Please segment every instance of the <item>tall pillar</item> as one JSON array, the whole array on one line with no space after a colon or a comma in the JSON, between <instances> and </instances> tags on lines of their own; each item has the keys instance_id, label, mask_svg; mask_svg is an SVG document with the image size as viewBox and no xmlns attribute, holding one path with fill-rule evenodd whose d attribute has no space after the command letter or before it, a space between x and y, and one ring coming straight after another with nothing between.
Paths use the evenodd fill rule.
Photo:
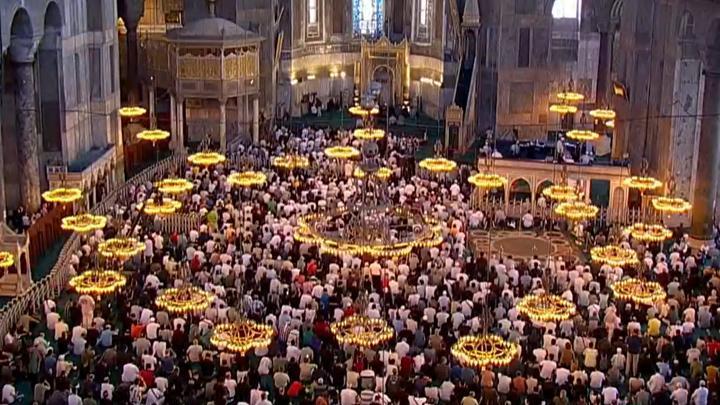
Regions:
<instances>
[{"instance_id":1,"label":"tall pillar","mask_svg":"<svg viewBox=\"0 0 720 405\"><path fill-rule=\"evenodd\" d=\"M698 161L703 163L698 164L696 170L691 229L691 236L698 240L707 240L712 238L717 189L717 184L720 179L720 171L718 167L720 163L720 69L716 68L711 71L705 70L705 84L703 98L703 105L700 136L698 151L700 155Z\"/></svg>"},{"instance_id":2,"label":"tall pillar","mask_svg":"<svg viewBox=\"0 0 720 405\"><path fill-rule=\"evenodd\" d=\"M6 219L6 214L7 210L6 203L5 187L4 174L4 159L2 151L0 151L0 222L4 222ZM3 145L3 136L0 128L0 146ZM0 115L1 118L1 112Z\"/></svg>"},{"instance_id":3,"label":"tall pillar","mask_svg":"<svg viewBox=\"0 0 720 405\"><path fill-rule=\"evenodd\" d=\"M150 128L156 128L157 126L156 122L155 107L155 92L154 83L151 83L148 89L148 109L150 121Z\"/></svg>"},{"instance_id":4,"label":"tall pillar","mask_svg":"<svg viewBox=\"0 0 720 405\"><path fill-rule=\"evenodd\" d=\"M118 12L124 23L127 30L126 38L127 42L127 75L128 99L131 104L137 104L140 100L139 96L138 69L138 39L137 28L140 20L144 12L144 6L145 0L127 0L120 3L124 6Z\"/></svg>"},{"instance_id":5,"label":"tall pillar","mask_svg":"<svg viewBox=\"0 0 720 405\"><path fill-rule=\"evenodd\" d=\"M34 58L34 48L33 41L16 39L11 46L10 55L14 70L15 82L16 130L18 134L18 160L22 174L19 179L20 184L21 204L30 212L36 212L40 207L41 202L40 195L40 175L39 154L35 94L34 72L33 68Z\"/></svg>"},{"instance_id":6,"label":"tall pillar","mask_svg":"<svg viewBox=\"0 0 720 405\"><path fill-rule=\"evenodd\" d=\"M174 94L170 93L170 113L171 135L170 148L174 151L178 149L179 145L178 138L177 111L177 106L176 99Z\"/></svg>"},{"instance_id":7,"label":"tall pillar","mask_svg":"<svg viewBox=\"0 0 720 405\"><path fill-rule=\"evenodd\" d=\"M612 58L612 36L610 32L602 32L601 30L600 35L597 81L596 94L598 105L607 102L608 92L610 81L610 77Z\"/></svg>"},{"instance_id":8,"label":"tall pillar","mask_svg":"<svg viewBox=\"0 0 720 405\"><path fill-rule=\"evenodd\" d=\"M181 97L176 101L177 111L177 137L176 137L178 144L177 148L181 149L185 147L184 134L184 101Z\"/></svg>"},{"instance_id":9,"label":"tall pillar","mask_svg":"<svg viewBox=\"0 0 720 405\"><path fill-rule=\"evenodd\" d=\"M258 146L259 143L259 101L256 96L253 100L253 143Z\"/></svg>"},{"instance_id":10,"label":"tall pillar","mask_svg":"<svg viewBox=\"0 0 720 405\"><path fill-rule=\"evenodd\" d=\"M227 141L226 118L226 100L222 99L219 102L219 110L220 114L219 127L220 150L223 154L227 152Z\"/></svg>"},{"instance_id":11,"label":"tall pillar","mask_svg":"<svg viewBox=\"0 0 720 405\"><path fill-rule=\"evenodd\" d=\"M138 69L137 71L138 55L137 26L136 24L130 25L126 22L127 33L126 36L127 43L126 47L127 51L127 72L128 94L128 99L131 105L133 105L139 102L138 91Z\"/></svg>"}]
</instances>

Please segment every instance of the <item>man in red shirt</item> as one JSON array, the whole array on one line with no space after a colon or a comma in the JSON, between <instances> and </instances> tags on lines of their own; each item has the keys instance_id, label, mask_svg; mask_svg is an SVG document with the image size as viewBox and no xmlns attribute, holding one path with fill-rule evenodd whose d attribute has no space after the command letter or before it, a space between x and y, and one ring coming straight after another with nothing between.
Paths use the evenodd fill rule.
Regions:
<instances>
[{"instance_id":1,"label":"man in red shirt","mask_svg":"<svg viewBox=\"0 0 720 405\"><path fill-rule=\"evenodd\" d=\"M148 364L145 367L140 373L139 375L145 384L145 386L149 387L154 386L155 377L154 372L152 369L152 366Z\"/></svg>"}]
</instances>

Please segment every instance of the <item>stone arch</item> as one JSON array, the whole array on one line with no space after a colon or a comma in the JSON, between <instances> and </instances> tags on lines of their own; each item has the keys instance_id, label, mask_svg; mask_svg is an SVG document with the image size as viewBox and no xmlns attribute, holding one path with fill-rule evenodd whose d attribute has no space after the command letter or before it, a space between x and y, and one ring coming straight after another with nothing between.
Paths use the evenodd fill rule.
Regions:
<instances>
[{"instance_id":1,"label":"stone arch","mask_svg":"<svg viewBox=\"0 0 720 405\"><path fill-rule=\"evenodd\" d=\"M378 96L378 100L391 105L395 105L395 96L394 92L396 76L393 68L384 64L383 65L379 65L374 68L370 79L374 82L379 80L383 85ZM388 73L385 79L380 75L384 72ZM383 79L387 81L387 83L383 83Z\"/></svg>"},{"instance_id":2,"label":"stone arch","mask_svg":"<svg viewBox=\"0 0 720 405\"><path fill-rule=\"evenodd\" d=\"M625 190L621 187L615 187L612 193L612 203L611 201L612 213L613 215L618 216L627 208L625 205Z\"/></svg>"},{"instance_id":3,"label":"stone arch","mask_svg":"<svg viewBox=\"0 0 720 405\"><path fill-rule=\"evenodd\" d=\"M14 11L10 26L7 56L4 60L1 67L3 71L2 95L2 114L4 118L1 123L2 129L2 149L4 164L2 175L4 176L6 205L7 209L15 209L21 205L21 187L23 175L19 155L19 147L21 139L17 125L16 90L19 84L15 72L14 60L25 60L28 56L32 56L34 31L29 13L25 8L20 7Z\"/></svg>"},{"instance_id":4,"label":"stone arch","mask_svg":"<svg viewBox=\"0 0 720 405\"><path fill-rule=\"evenodd\" d=\"M22 39L31 39L33 36L33 29L32 22L30 16L25 8L18 8L15 13L12 20L10 33L11 35L11 45L14 40Z\"/></svg>"},{"instance_id":5,"label":"stone arch","mask_svg":"<svg viewBox=\"0 0 720 405\"><path fill-rule=\"evenodd\" d=\"M45 30L52 29L58 30L62 29L63 21L62 14L58 5L55 1L49 2L45 12L44 23Z\"/></svg>"},{"instance_id":6,"label":"stone arch","mask_svg":"<svg viewBox=\"0 0 720 405\"><path fill-rule=\"evenodd\" d=\"M512 201L516 200L523 201L528 200L526 201L531 201L531 183L526 179L522 177L514 178L509 187L509 200Z\"/></svg>"},{"instance_id":7,"label":"stone arch","mask_svg":"<svg viewBox=\"0 0 720 405\"><path fill-rule=\"evenodd\" d=\"M624 0L615 0L611 8L611 12L610 15L611 17L611 21L617 24L619 24L622 16L622 13L624 5Z\"/></svg>"},{"instance_id":8,"label":"stone arch","mask_svg":"<svg viewBox=\"0 0 720 405\"><path fill-rule=\"evenodd\" d=\"M553 181L549 179L544 179L538 183L535 192L536 198L541 196L544 189L553 185L555 185Z\"/></svg>"}]
</instances>

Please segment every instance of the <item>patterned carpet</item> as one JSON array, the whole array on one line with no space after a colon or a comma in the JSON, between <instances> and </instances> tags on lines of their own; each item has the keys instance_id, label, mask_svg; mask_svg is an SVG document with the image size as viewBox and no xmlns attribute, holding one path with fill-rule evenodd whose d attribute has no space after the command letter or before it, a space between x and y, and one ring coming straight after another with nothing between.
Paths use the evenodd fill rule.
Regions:
<instances>
[{"instance_id":1,"label":"patterned carpet","mask_svg":"<svg viewBox=\"0 0 720 405\"><path fill-rule=\"evenodd\" d=\"M575 256L579 253L575 248L570 240L561 232L551 231L545 232L539 235L533 231L493 230L491 234L484 230L473 230L469 232L469 242L476 252L487 252L490 244L493 254L511 255L515 258L529 259L536 255L544 257L551 253L554 256Z\"/></svg>"}]
</instances>

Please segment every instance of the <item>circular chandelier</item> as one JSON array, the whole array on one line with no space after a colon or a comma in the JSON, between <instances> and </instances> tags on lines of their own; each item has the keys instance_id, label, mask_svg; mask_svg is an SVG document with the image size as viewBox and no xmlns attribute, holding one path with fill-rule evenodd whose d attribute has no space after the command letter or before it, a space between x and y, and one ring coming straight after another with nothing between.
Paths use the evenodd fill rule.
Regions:
<instances>
[{"instance_id":1,"label":"circular chandelier","mask_svg":"<svg viewBox=\"0 0 720 405\"><path fill-rule=\"evenodd\" d=\"M98 245L98 251L103 257L123 259L126 259L139 253L145 249L145 244L134 238L113 238L103 242Z\"/></svg>"},{"instance_id":2,"label":"circular chandelier","mask_svg":"<svg viewBox=\"0 0 720 405\"><path fill-rule=\"evenodd\" d=\"M169 215L173 214L182 207L182 202L169 198L160 198L155 198L147 199L143 205L143 212L148 215Z\"/></svg>"},{"instance_id":3,"label":"circular chandelier","mask_svg":"<svg viewBox=\"0 0 720 405\"><path fill-rule=\"evenodd\" d=\"M172 314L177 314L200 313L209 307L214 300L215 296L211 293L205 291L197 287L191 286L185 286L178 288L170 288L166 289L158 295L155 302L158 307Z\"/></svg>"},{"instance_id":4,"label":"circular chandelier","mask_svg":"<svg viewBox=\"0 0 720 405\"><path fill-rule=\"evenodd\" d=\"M598 207L579 201L567 201L559 204L555 209L555 213L571 220L584 220L594 218L599 211Z\"/></svg>"},{"instance_id":5,"label":"circular chandelier","mask_svg":"<svg viewBox=\"0 0 720 405\"><path fill-rule=\"evenodd\" d=\"M146 130L142 131L137 134L137 138L144 141L154 142L153 143L167 139L170 137L170 132L158 129L151 130Z\"/></svg>"},{"instance_id":6,"label":"circular chandelier","mask_svg":"<svg viewBox=\"0 0 720 405\"><path fill-rule=\"evenodd\" d=\"M268 325L264 325L247 319L243 319L234 323L225 323L217 325L213 330L210 342L215 346L222 350L226 350L238 353L244 353L259 348L266 348L271 344L274 333L272 327Z\"/></svg>"},{"instance_id":7,"label":"circular chandelier","mask_svg":"<svg viewBox=\"0 0 720 405\"><path fill-rule=\"evenodd\" d=\"M325 149L324 152L327 157L337 159L348 159L355 158L360 156L360 151L356 148L348 146L336 146L330 147Z\"/></svg>"},{"instance_id":8,"label":"circular chandelier","mask_svg":"<svg viewBox=\"0 0 720 405\"><path fill-rule=\"evenodd\" d=\"M124 107L118 109L119 115L124 118L136 118L144 115L147 111L145 108L137 106L130 106Z\"/></svg>"},{"instance_id":9,"label":"circular chandelier","mask_svg":"<svg viewBox=\"0 0 720 405\"><path fill-rule=\"evenodd\" d=\"M433 221L424 217L410 208L403 206L398 206L391 209L377 210L371 207L359 207L356 211L338 210L323 215L315 214L306 215L299 220L294 236L296 240L318 246L320 252L337 256L349 255L354 256L366 255L372 257L399 257L409 255L413 248L432 247L441 244L443 240L441 228ZM341 229L335 225L345 217L350 217L351 222ZM394 234L396 238L389 238L390 234Z\"/></svg>"},{"instance_id":10,"label":"circular chandelier","mask_svg":"<svg viewBox=\"0 0 720 405\"><path fill-rule=\"evenodd\" d=\"M167 194L181 194L193 190L193 183L188 180L181 178L167 178L169 179L164 179L154 184L160 193Z\"/></svg>"},{"instance_id":11,"label":"circular chandelier","mask_svg":"<svg viewBox=\"0 0 720 405\"><path fill-rule=\"evenodd\" d=\"M338 322L330 324L330 330L340 345L351 345L363 348L370 348L379 346L392 339L394 331L385 320L356 315L351 315Z\"/></svg>"},{"instance_id":12,"label":"circular chandelier","mask_svg":"<svg viewBox=\"0 0 720 405\"><path fill-rule=\"evenodd\" d=\"M62 203L62 204L75 202L82 198L82 191L78 188L69 188L59 187L42 193L42 197L45 201L53 203Z\"/></svg>"},{"instance_id":13,"label":"circular chandelier","mask_svg":"<svg viewBox=\"0 0 720 405\"><path fill-rule=\"evenodd\" d=\"M657 211L671 213L683 213L689 211L693 206L686 200L681 198L665 197L654 197L651 201L653 206Z\"/></svg>"},{"instance_id":14,"label":"circular chandelier","mask_svg":"<svg viewBox=\"0 0 720 405\"><path fill-rule=\"evenodd\" d=\"M568 319L576 314L576 308L573 303L557 295L545 294L540 294L536 295L527 295L521 299L517 305L517 309L519 313L526 316L533 321L538 322L557 322Z\"/></svg>"},{"instance_id":15,"label":"circular chandelier","mask_svg":"<svg viewBox=\"0 0 720 405\"><path fill-rule=\"evenodd\" d=\"M499 336L495 335L486 335L474 336L470 335L461 337L451 348L451 354L457 359L459 363L466 367L481 368L494 366L501 367L509 365L514 359L518 357L520 349L519 345L505 340Z\"/></svg>"},{"instance_id":16,"label":"circular chandelier","mask_svg":"<svg viewBox=\"0 0 720 405\"><path fill-rule=\"evenodd\" d=\"M635 278L627 278L620 281L613 283L610 287L613 293L618 300L632 301L637 304L649 305L653 305L657 302L662 301L666 298L667 294L659 283L647 281Z\"/></svg>"},{"instance_id":17,"label":"circular chandelier","mask_svg":"<svg viewBox=\"0 0 720 405\"><path fill-rule=\"evenodd\" d=\"M364 108L358 105L351 107L348 110L350 114L362 117L366 117L379 114L379 108L377 107L368 108Z\"/></svg>"},{"instance_id":18,"label":"circular chandelier","mask_svg":"<svg viewBox=\"0 0 720 405\"><path fill-rule=\"evenodd\" d=\"M623 179L623 185L630 188L637 189L641 191L656 189L662 186L662 182L652 177L642 176L631 176Z\"/></svg>"},{"instance_id":19,"label":"circular chandelier","mask_svg":"<svg viewBox=\"0 0 720 405\"><path fill-rule=\"evenodd\" d=\"M261 172L248 171L244 172L238 173L233 173L228 176L227 181L230 184L234 186L247 187L262 185L267 181L267 176Z\"/></svg>"},{"instance_id":20,"label":"circular chandelier","mask_svg":"<svg viewBox=\"0 0 720 405\"><path fill-rule=\"evenodd\" d=\"M632 249L627 249L617 245L609 245L605 246L593 247L590 252L591 258L594 261L598 263L607 264L613 267L621 267L629 265L635 265L639 263L637 252Z\"/></svg>"},{"instance_id":21,"label":"circular chandelier","mask_svg":"<svg viewBox=\"0 0 720 405\"><path fill-rule=\"evenodd\" d=\"M672 237L672 231L662 225L656 224L636 223L631 226L624 229L636 240L644 242L662 242Z\"/></svg>"},{"instance_id":22,"label":"circular chandelier","mask_svg":"<svg viewBox=\"0 0 720 405\"><path fill-rule=\"evenodd\" d=\"M86 233L104 228L107 223L107 219L105 216L89 214L87 213L64 217L61 221L61 229L81 233Z\"/></svg>"},{"instance_id":23,"label":"circular chandelier","mask_svg":"<svg viewBox=\"0 0 720 405\"><path fill-rule=\"evenodd\" d=\"M372 174L375 177L384 180L390 178L392 174L392 170L386 167L380 167L376 172ZM353 172L353 176L360 179L365 178L366 174L360 167L356 167Z\"/></svg>"},{"instance_id":24,"label":"circular chandelier","mask_svg":"<svg viewBox=\"0 0 720 405\"><path fill-rule=\"evenodd\" d=\"M80 294L85 294L99 296L110 294L126 285L127 280L125 276L117 271L103 270L91 270L83 273L70 279L69 284L74 290Z\"/></svg>"},{"instance_id":25,"label":"circular chandelier","mask_svg":"<svg viewBox=\"0 0 720 405\"><path fill-rule=\"evenodd\" d=\"M440 157L435 157L433 158L428 158L424 159L419 163L419 167L433 173L445 173L453 171L457 168L457 162Z\"/></svg>"},{"instance_id":26,"label":"circular chandelier","mask_svg":"<svg viewBox=\"0 0 720 405\"><path fill-rule=\"evenodd\" d=\"M0 251L0 268L6 268L11 267L14 263L14 256L12 253L5 251Z\"/></svg>"},{"instance_id":27,"label":"circular chandelier","mask_svg":"<svg viewBox=\"0 0 720 405\"><path fill-rule=\"evenodd\" d=\"M579 102L584 100L585 98L586 97L582 94L577 92L571 91L564 91L566 92L561 92L556 95L558 99L568 103L573 102Z\"/></svg>"},{"instance_id":28,"label":"circular chandelier","mask_svg":"<svg viewBox=\"0 0 720 405\"><path fill-rule=\"evenodd\" d=\"M549 110L556 113L563 114L573 114L577 112L578 108L575 106L563 104L554 104L550 106Z\"/></svg>"},{"instance_id":29,"label":"circular chandelier","mask_svg":"<svg viewBox=\"0 0 720 405\"><path fill-rule=\"evenodd\" d=\"M565 184L558 184L549 186L543 189L542 194L547 197L553 200L558 201L576 201L579 197L574 186L572 186Z\"/></svg>"},{"instance_id":30,"label":"circular chandelier","mask_svg":"<svg viewBox=\"0 0 720 405\"><path fill-rule=\"evenodd\" d=\"M226 157L222 154L215 152L198 152L187 157L190 164L200 166L207 166L216 165L222 163L226 161Z\"/></svg>"},{"instance_id":31,"label":"circular chandelier","mask_svg":"<svg viewBox=\"0 0 720 405\"><path fill-rule=\"evenodd\" d=\"M380 167L374 174L374 176L380 179L385 180L391 177L393 173L391 169L386 167Z\"/></svg>"},{"instance_id":32,"label":"circular chandelier","mask_svg":"<svg viewBox=\"0 0 720 405\"><path fill-rule=\"evenodd\" d=\"M616 117L616 113L614 110L610 109L594 109L589 112L589 115L595 118L605 121L610 120L614 120Z\"/></svg>"},{"instance_id":33,"label":"circular chandelier","mask_svg":"<svg viewBox=\"0 0 720 405\"><path fill-rule=\"evenodd\" d=\"M502 187L506 185L508 181L506 177L494 173L486 172L482 172L471 176L468 178L468 182L476 187L483 189L493 189Z\"/></svg>"},{"instance_id":34,"label":"circular chandelier","mask_svg":"<svg viewBox=\"0 0 720 405\"><path fill-rule=\"evenodd\" d=\"M394 203L387 192L387 186L378 176L381 168L377 145L373 140L363 144L363 159L357 165L364 176L359 179L356 192L339 207L320 213L309 214L299 218L294 233L294 238L301 242L317 246L320 253L341 256L397 257L409 255L413 248L437 246L443 242L442 228L434 219L426 217L420 210L408 204L403 205Z\"/></svg>"},{"instance_id":35,"label":"circular chandelier","mask_svg":"<svg viewBox=\"0 0 720 405\"><path fill-rule=\"evenodd\" d=\"M296 169L303 169L309 167L310 163L308 158L304 156L298 155L286 155L273 158L271 164L275 167L283 169L291 170Z\"/></svg>"},{"instance_id":36,"label":"circular chandelier","mask_svg":"<svg viewBox=\"0 0 720 405\"><path fill-rule=\"evenodd\" d=\"M369 128L365 129L355 129L353 133L354 137L359 140L379 140L385 138L385 131L378 129L374 129Z\"/></svg>"},{"instance_id":37,"label":"circular chandelier","mask_svg":"<svg viewBox=\"0 0 720 405\"><path fill-rule=\"evenodd\" d=\"M601 136L599 133L589 130L571 130L566 133L568 138L578 141L592 141L597 139Z\"/></svg>"}]
</instances>

